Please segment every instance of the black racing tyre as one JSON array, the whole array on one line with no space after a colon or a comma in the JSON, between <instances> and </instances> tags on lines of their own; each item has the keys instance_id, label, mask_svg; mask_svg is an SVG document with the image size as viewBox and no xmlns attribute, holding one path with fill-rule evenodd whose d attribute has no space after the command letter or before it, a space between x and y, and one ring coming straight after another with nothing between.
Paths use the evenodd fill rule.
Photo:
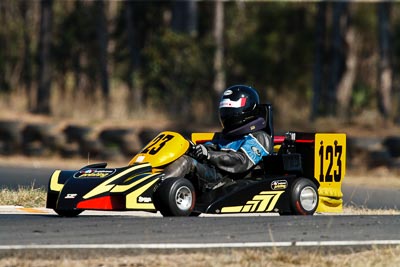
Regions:
<instances>
[{"instance_id":1,"label":"black racing tyre","mask_svg":"<svg viewBox=\"0 0 400 267\"><path fill-rule=\"evenodd\" d=\"M54 210L59 216L66 217L75 217L77 216L85 210L64 210L54 209Z\"/></svg>"},{"instance_id":2,"label":"black racing tyre","mask_svg":"<svg viewBox=\"0 0 400 267\"><path fill-rule=\"evenodd\" d=\"M99 156L105 149L103 145L100 141L96 139L92 139L84 138L79 144L79 154L84 157L87 157L88 155L95 158Z\"/></svg>"},{"instance_id":3,"label":"black racing tyre","mask_svg":"<svg viewBox=\"0 0 400 267\"><path fill-rule=\"evenodd\" d=\"M80 142L92 132L92 130L90 127L75 125L68 125L63 131L63 132L66 136L67 142Z\"/></svg>"},{"instance_id":4,"label":"black racing tyre","mask_svg":"<svg viewBox=\"0 0 400 267\"><path fill-rule=\"evenodd\" d=\"M128 129L106 129L101 132L100 131L99 137L102 142L107 143L121 144L123 141L124 137L132 132L134 130Z\"/></svg>"},{"instance_id":5,"label":"black racing tyre","mask_svg":"<svg viewBox=\"0 0 400 267\"><path fill-rule=\"evenodd\" d=\"M195 203L196 196L194 187L192 183L188 180L184 178L168 178L162 182L156 190L153 195L153 202L156 208L164 217L173 216L191 216Z\"/></svg>"},{"instance_id":6,"label":"black racing tyre","mask_svg":"<svg viewBox=\"0 0 400 267\"><path fill-rule=\"evenodd\" d=\"M280 215L313 215L318 207L319 199L318 190L315 184L311 180L304 178L298 178L292 186L290 194L290 201L291 211L280 212Z\"/></svg>"},{"instance_id":7,"label":"black racing tyre","mask_svg":"<svg viewBox=\"0 0 400 267\"><path fill-rule=\"evenodd\" d=\"M201 213L199 212L191 212L189 216L192 217L197 217L201 215Z\"/></svg>"},{"instance_id":8,"label":"black racing tyre","mask_svg":"<svg viewBox=\"0 0 400 267\"><path fill-rule=\"evenodd\" d=\"M0 154L7 155L11 155L16 153L19 152L21 145L21 136L20 132L21 128L21 122L17 121L0 121Z\"/></svg>"},{"instance_id":9,"label":"black racing tyre","mask_svg":"<svg viewBox=\"0 0 400 267\"><path fill-rule=\"evenodd\" d=\"M291 196L291 204L295 215L313 215L317 209L319 200L318 190L315 184L311 180L303 178L299 178L301 179L296 180L292 187Z\"/></svg>"},{"instance_id":10,"label":"black racing tyre","mask_svg":"<svg viewBox=\"0 0 400 267\"><path fill-rule=\"evenodd\" d=\"M392 157L400 157L400 137L396 136L388 136L383 143L389 152Z\"/></svg>"}]
</instances>

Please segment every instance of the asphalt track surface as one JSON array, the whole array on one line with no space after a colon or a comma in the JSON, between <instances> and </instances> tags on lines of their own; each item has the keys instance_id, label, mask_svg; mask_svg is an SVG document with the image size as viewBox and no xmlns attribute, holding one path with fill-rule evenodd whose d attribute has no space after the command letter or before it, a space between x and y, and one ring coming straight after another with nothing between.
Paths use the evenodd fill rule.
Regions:
<instances>
[{"instance_id":1,"label":"asphalt track surface","mask_svg":"<svg viewBox=\"0 0 400 267\"><path fill-rule=\"evenodd\" d=\"M26 209L14 207L0 210L0 250L35 248L39 249L98 248L153 248L157 249L174 248L253 247L284 246L330 246L400 244L400 215L333 215L321 214L314 216L278 216L274 215L260 216L203 216L196 218L163 218L157 214L135 212L115 213L87 212L76 218L62 218L55 215L52 211L43 209ZM344 187L345 204L370 208L385 208L398 209L400 205L399 189L376 189L357 187ZM15 188L19 185L30 186L34 180L34 187L46 186L52 169L4 168L0 166L0 185L4 187Z\"/></svg>"},{"instance_id":2,"label":"asphalt track surface","mask_svg":"<svg viewBox=\"0 0 400 267\"><path fill-rule=\"evenodd\" d=\"M350 244L356 242L363 244L367 241L386 241L390 244L400 244L399 238L400 216L330 216L326 215L308 216L289 216L285 217L275 216L225 217L173 218L131 216L91 215L84 215L74 218L63 218L50 214L10 214L0 216L0 248L11 246L25 245L45 246L63 248L80 246L85 247L103 246L107 243L109 248L116 247L133 247L166 248L181 245L192 247L210 247L214 245L220 247L234 247L240 244L244 246L267 246L274 243L283 246L309 244L319 245Z\"/></svg>"}]
</instances>

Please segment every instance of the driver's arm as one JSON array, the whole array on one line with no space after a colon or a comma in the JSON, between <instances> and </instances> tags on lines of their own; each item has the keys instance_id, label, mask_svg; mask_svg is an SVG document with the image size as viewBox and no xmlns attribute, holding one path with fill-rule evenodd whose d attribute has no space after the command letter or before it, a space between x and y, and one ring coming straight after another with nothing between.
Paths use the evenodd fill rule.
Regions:
<instances>
[{"instance_id":1,"label":"driver's arm","mask_svg":"<svg viewBox=\"0 0 400 267\"><path fill-rule=\"evenodd\" d=\"M236 152L234 151L216 151L211 148L209 151L209 157L208 161L213 165L222 170L231 173L242 173L248 171L262 160L263 153L257 157L252 159L241 149ZM266 151L270 151L271 141L270 137L264 132L259 132L252 134L257 140L260 145L266 149Z\"/></svg>"}]
</instances>

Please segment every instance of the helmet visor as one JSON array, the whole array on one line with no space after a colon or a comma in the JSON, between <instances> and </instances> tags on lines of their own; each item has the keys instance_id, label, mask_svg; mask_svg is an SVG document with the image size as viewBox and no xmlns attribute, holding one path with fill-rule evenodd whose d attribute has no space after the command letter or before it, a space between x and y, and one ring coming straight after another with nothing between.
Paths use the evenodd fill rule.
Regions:
<instances>
[{"instance_id":1,"label":"helmet visor","mask_svg":"<svg viewBox=\"0 0 400 267\"><path fill-rule=\"evenodd\" d=\"M229 98L223 98L220 102L219 108L241 108L246 106L247 97L242 97L237 100L236 101Z\"/></svg>"}]
</instances>

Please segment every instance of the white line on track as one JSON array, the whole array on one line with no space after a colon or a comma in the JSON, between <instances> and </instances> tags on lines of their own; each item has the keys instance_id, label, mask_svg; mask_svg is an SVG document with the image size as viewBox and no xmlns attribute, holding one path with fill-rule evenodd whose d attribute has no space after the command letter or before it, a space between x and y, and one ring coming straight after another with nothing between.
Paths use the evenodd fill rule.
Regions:
<instances>
[{"instance_id":1,"label":"white line on track","mask_svg":"<svg viewBox=\"0 0 400 267\"><path fill-rule=\"evenodd\" d=\"M300 247L323 246L361 246L384 245L400 245L400 240L376 240L354 241L309 241L287 242L248 242L226 243L182 243L138 244L63 244L58 244L50 245L52 244L41 245L37 244L27 245L0 245L0 250L14 250L37 249L197 249L220 248L257 248L280 247Z\"/></svg>"}]
</instances>

